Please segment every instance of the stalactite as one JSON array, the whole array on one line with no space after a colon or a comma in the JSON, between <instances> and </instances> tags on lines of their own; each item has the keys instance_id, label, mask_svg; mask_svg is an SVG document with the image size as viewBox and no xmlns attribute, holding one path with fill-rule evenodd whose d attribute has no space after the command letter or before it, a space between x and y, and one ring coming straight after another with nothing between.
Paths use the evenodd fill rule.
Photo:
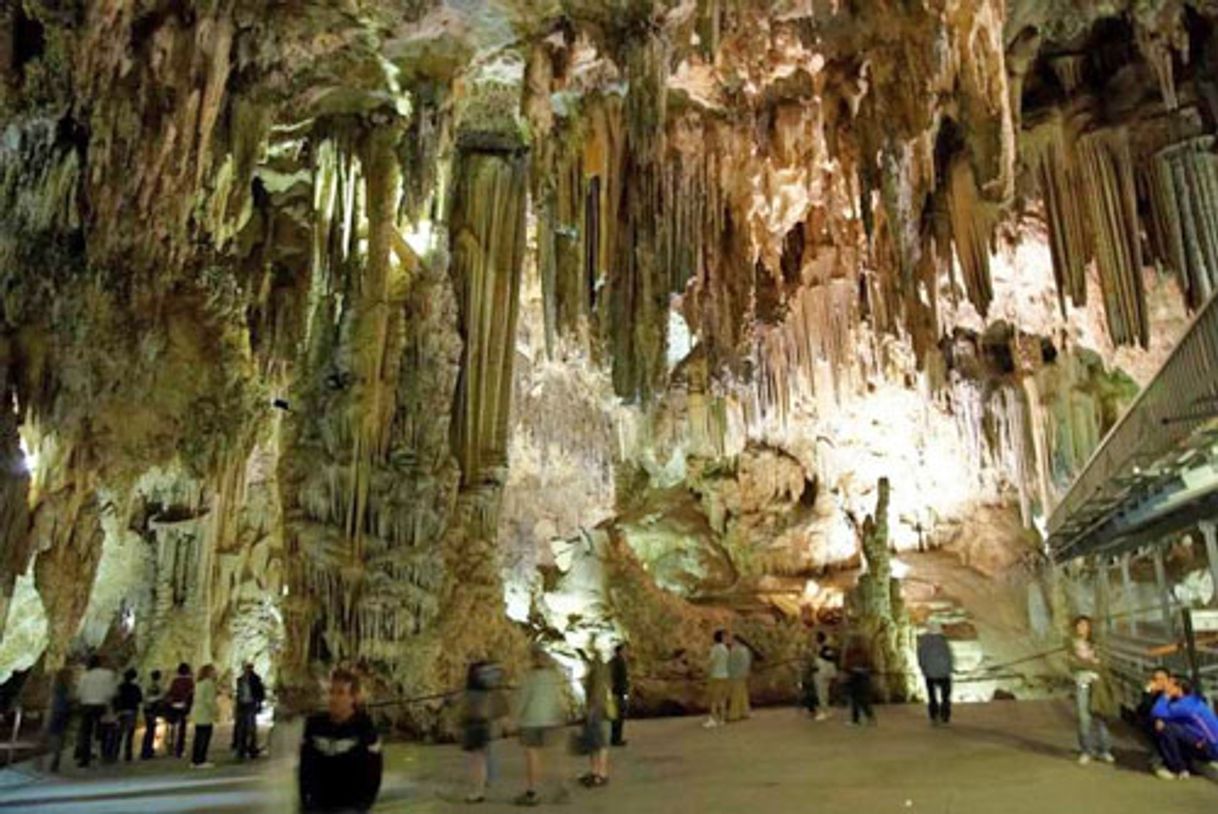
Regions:
<instances>
[{"instance_id":1,"label":"stalactite","mask_svg":"<svg viewBox=\"0 0 1218 814\"><path fill-rule=\"evenodd\" d=\"M1084 135L1077 142L1081 176L1090 208L1090 222L1094 231L1096 254L1110 335L1117 344L1139 344L1145 347L1149 341L1149 324L1142 279L1143 263L1135 182L1133 174L1133 160L1126 130L1119 128L1112 130L1102 130Z\"/></svg>"},{"instance_id":2,"label":"stalactite","mask_svg":"<svg viewBox=\"0 0 1218 814\"><path fill-rule=\"evenodd\" d=\"M1073 151L1068 144L1063 122L1056 117L1031 138L1030 159L1044 201L1056 282L1063 313L1067 299L1078 307L1086 304L1086 267L1091 255L1092 240L1087 219L1087 209L1078 193L1083 184Z\"/></svg>"},{"instance_id":3,"label":"stalactite","mask_svg":"<svg viewBox=\"0 0 1218 814\"><path fill-rule=\"evenodd\" d=\"M1218 288L1218 156L1214 152L1215 137L1202 135L1167 147L1155 154L1149 173L1150 197L1155 243L1165 262L1178 273L1192 309L1200 308Z\"/></svg>"},{"instance_id":4,"label":"stalactite","mask_svg":"<svg viewBox=\"0 0 1218 814\"><path fill-rule=\"evenodd\" d=\"M993 287L990 272L990 256L997 216L991 205L980 199L971 166L967 157L962 155L953 160L950 173L949 209L956 252L962 271L968 299L982 315L986 315L993 298Z\"/></svg>"}]
</instances>

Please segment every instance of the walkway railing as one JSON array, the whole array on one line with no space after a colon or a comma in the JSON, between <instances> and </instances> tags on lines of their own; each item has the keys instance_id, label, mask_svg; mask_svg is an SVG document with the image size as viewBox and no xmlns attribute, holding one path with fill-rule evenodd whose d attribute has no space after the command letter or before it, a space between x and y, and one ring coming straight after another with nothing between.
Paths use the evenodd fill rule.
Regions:
<instances>
[{"instance_id":1,"label":"walkway railing","mask_svg":"<svg viewBox=\"0 0 1218 814\"><path fill-rule=\"evenodd\" d=\"M1083 533L1121 497L1122 480L1138 475L1140 468L1150 466L1218 415L1218 299L1216 295L1201 309L1162 367L1104 439L1050 516L1048 528L1054 550L1068 548L1071 541Z\"/></svg>"}]
</instances>

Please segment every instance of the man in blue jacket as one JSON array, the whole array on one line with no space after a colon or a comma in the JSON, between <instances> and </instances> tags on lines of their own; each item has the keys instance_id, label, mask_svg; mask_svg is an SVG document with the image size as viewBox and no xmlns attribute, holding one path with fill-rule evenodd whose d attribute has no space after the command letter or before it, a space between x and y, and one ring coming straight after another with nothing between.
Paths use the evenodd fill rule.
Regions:
<instances>
[{"instance_id":1,"label":"man in blue jacket","mask_svg":"<svg viewBox=\"0 0 1218 814\"><path fill-rule=\"evenodd\" d=\"M1188 778L1190 766L1218 760L1218 717L1201 697L1190 692L1190 688L1177 677L1167 679L1165 691L1155 704L1151 712L1165 767L1155 773L1163 779Z\"/></svg>"}]
</instances>

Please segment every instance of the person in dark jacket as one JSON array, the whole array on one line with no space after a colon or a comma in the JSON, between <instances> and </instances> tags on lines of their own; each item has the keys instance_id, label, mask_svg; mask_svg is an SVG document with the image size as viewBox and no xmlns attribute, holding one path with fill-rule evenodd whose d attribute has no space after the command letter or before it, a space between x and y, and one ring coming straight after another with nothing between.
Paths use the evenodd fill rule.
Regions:
<instances>
[{"instance_id":1,"label":"person in dark jacket","mask_svg":"<svg viewBox=\"0 0 1218 814\"><path fill-rule=\"evenodd\" d=\"M843 667L848 675L848 691L851 708L851 724L858 726L862 717L866 719L867 724L874 725L876 721L871 702L871 675L873 671L873 663L867 641L862 635L856 634L851 638L844 655Z\"/></svg>"},{"instance_id":2,"label":"person in dark jacket","mask_svg":"<svg viewBox=\"0 0 1218 814\"><path fill-rule=\"evenodd\" d=\"M150 675L143 701L143 710L145 727L141 751L141 760L154 758L156 732L164 695L162 684L162 674L160 670L153 670Z\"/></svg>"},{"instance_id":3,"label":"person in dark jacket","mask_svg":"<svg viewBox=\"0 0 1218 814\"><path fill-rule=\"evenodd\" d=\"M952 674L954 667L954 659L950 645L937 622L930 622L927 627L927 632L918 638L917 647L917 654L919 666L924 676L928 694L928 710L931 723L936 726L949 724L951 715Z\"/></svg>"},{"instance_id":4,"label":"person in dark jacket","mask_svg":"<svg viewBox=\"0 0 1218 814\"><path fill-rule=\"evenodd\" d=\"M143 700L143 693L136 680L138 673L134 668L125 671L122 682L119 686L117 695L113 704L117 719L118 730L117 734L118 742L117 747L121 748L125 761L130 762L134 756L134 743L137 720Z\"/></svg>"},{"instance_id":5,"label":"person in dark jacket","mask_svg":"<svg viewBox=\"0 0 1218 814\"><path fill-rule=\"evenodd\" d=\"M71 714L71 683L74 671L69 667L63 667L55 674L47 717L46 736L47 753L46 762L48 771L55 773L59 771L62 753Z\"/></svg>"},{"instance_id":6,"label":"person in dark jacket","mask_svg":"<svg viewBox=\"0 0 1218 814\"><path fill-rule=\"evenodd\" d=\"M194 702L195 685L189 664L182 662L177 669L177 674L171 683L164 700L164 715L170 726L169 735L172 754L179 759L184 755L189 716Z\"/></svg>"},{"instance_id":7,"label":"person in dark jacket","mask_svg":"<svg viewBox=\"0 0 1218 814\"><path fill-rule=\"evenodd\" d=\"M382 743L371 719L361 708L360 681L354 673L339 669L332 674L329 687L327 712L310 716L306 723L301 748L298 782L302 811L332 814L340 812L366 812L372 808L379 793L383 768Z\"/></svg>"},{"instance_id":8,"label":"person in dark jacket","mask_svg":"<svg viewBox=\"0 0 1218 814\"><path fill-rule=\"evenodd\" d=\"M611 690L616 703L617 715L612 721L611 734L611 746L625 746L626 742L623 738L624 721L626 717L627 705L630 687L629 678L628 645L620 642L614 649L614 654L609 663L610 668Z\"/></svg>"},{"instance_id":9,"label":"person in dark jacket","mask_svg":"<svg viewBox=\"0 0 1218 814\"><path fill-rule=\"evenodd\" d=\"M236 684L236 690L234 695L235 707L235 718L233 748L239 760L256 757L259 751L257 744L257 716L265 700L265 689L262 679L256 672L252 663L246 662Z\"/></svg>"}]
</instances>

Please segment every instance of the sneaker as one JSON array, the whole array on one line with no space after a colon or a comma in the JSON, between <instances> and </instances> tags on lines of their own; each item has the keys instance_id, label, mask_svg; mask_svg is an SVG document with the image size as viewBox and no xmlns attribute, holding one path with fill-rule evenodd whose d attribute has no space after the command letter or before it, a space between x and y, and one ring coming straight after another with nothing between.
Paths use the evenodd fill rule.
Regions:
<instances>
[{"instance_id":1,"label":"sneaker","mask_svg":"<svg viewBox=\"0 0 1218 814\"><path fill-rule=\"evenodd\" d=\"M1092 756L1086 753L1084 753L1079 755L1078 760L1078 765L1083 766L1089 765L1092 761Z\"/></svg>"},{"instance_id":2,"label":"sneaker","mask_svg":"<svg viewBox=\"0 0 1218 814\"><path fill-rule=\"evenodd\" d=\"M1180 772L1177 776L1177 778L1183 780L1188 779L1192 776L1189 771L1185 770Z\"/></svg>"},{"instance_id":3,"label":"sneaker","mask_svg":"<svg viewBox=\"0 0 1218 814\"><path fill-rule=\"evenodd\" d=\"M1105 752L1099 756L1099 760L1103 761L1104 763L1111 764L1115 764L1116 762L1115 756L1110 752Z\"/></svg>"},{"instance_id":4,"label":"sneaker","mask_svg":"<svg viewBox=\"0 0 1218 814\"><path fill-rule=\"evenodd\" d=\"M703 724L703 728L710 729L716 728L721 725L718 721L712 718L708 718Z\"/></svg>"},{"instance_id":5,"label":"sneaker","mask_svg":"<svg viewBox=\"0 0 1218 814\"><path fill-rule=\"evenodd\" d=\"M471 794L464 797L464 802L468 804L477 804L485 802L485 796L481 794Z\"/></svg>"},{"instance_id":6,"label":"sneaker","mask_svg":"<svg viewBox=\"0 0 1218 814\"><path fill-rule=\"evenodd\" d=\"M529 790L514 799L514 804L520 806L539 806L540 800L536 792L532 790Z\"/></svg>"},{"instance_id":7,"label":"sneaker","mask_svg":"<svg viewBox=\"0 0 1218 814\"><path fill-rule=\"evenodd\" d=\"M1159 767L1155 769L1154 773L1156 777L1162 780L1175 780L1177 776L1165 767Z\"/></svg>"},{"instance_id":8,"label":"sneaker","mask_svg":"<svg viewBox=\"0 0 1218 814\"><path fill-rule=\"evenodd\" d=\"M814 719L815 721L819 722L827 720L830 716L830 713L821 711L815 714Z\"/></svg>"}]
</instances>

